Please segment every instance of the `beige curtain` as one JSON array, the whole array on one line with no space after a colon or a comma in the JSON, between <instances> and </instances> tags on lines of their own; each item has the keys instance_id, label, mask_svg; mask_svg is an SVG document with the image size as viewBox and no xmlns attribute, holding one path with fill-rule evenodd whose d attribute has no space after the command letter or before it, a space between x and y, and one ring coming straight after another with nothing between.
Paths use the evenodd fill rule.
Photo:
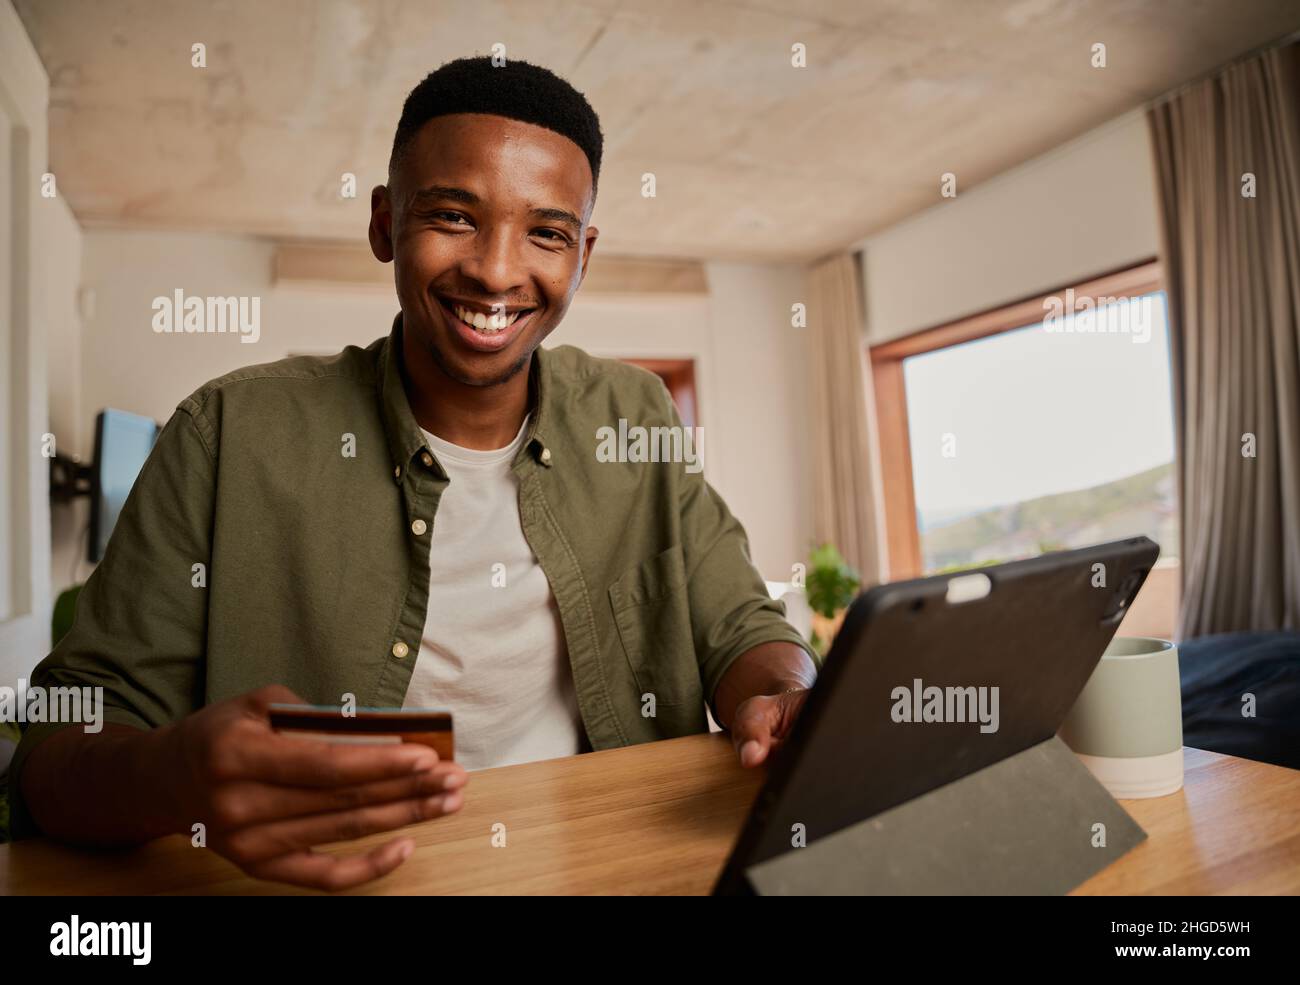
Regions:
<instances>
[{"instance_id":1,"label":"beige curtain","mask_svg":"<svg viewBox=\"0 0 1300 985\"><path fill-rule=\"evenodd\" d=\"M1169 302L1181 506L1183 598L1179 637L1229 631L1300 628L1300 87L1300 46L1292 44L1236 65L1151 109L1148 116L1155 151L1163 224L1163 244Z\"/></svg>"},{"instance_id":2,"label":"beige curtain","mask_svg":"<svg viewBox=\"0 0 1300 985\"><path fill-rule=\"evenodd\" d=\"M871 379L866 361L860 267L856 254L844 253L814 265L809 273L808 327L810 331L813 418L810 431L815 443L814 463L815 533L817 544L828 542L836 546L848 562L861 573L864 586L877 583L884 578L881 491Z\"/></svg>"}]
</instances>

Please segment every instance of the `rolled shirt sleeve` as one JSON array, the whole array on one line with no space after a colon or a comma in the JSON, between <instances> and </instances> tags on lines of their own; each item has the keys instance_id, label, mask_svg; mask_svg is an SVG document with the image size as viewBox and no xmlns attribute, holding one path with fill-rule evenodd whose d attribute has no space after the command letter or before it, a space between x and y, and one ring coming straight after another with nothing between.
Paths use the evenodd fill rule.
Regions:
<instances>
[{"instance_id":1,"label":"rolled shirt sleeve","mask_svg":"<svg viewBox=\"0 0 1300 985\"><path fill-rule=\"evenodd\" d=\"M200 429L205 424L196 409L182 404L163 427L119 515L103 557L82 588L71 629L31 674L31 686L103 688L103 721L147 729L177 720L203 705L203 671L207 617L207 578L210 564L216 462ZM52 734L76 722L27 723L10 768L11 826L15 837L36 833L19 795L22 766L33 749Z\"/></svg>"},{"instance_id":2,"label":"rolled shirt sleeve","mask_svg":"<svg viewBox=\"0 0 1300 985\"><path fill-rule=\"evenodd\" d=\"M736 658L761 643L778 641L791 643L807 651L817 666L821 657L786 619L784 603L769 596L764 580L752 562L747 534L715 489L706 480L702 469L692 472L683 467L679 478L681 538L686 570L693 640L706 700L716 716L713 699L718 684ZM665 387L662 398L667 401L674 426L683 425Z\"/></svg>"}]
</instances>

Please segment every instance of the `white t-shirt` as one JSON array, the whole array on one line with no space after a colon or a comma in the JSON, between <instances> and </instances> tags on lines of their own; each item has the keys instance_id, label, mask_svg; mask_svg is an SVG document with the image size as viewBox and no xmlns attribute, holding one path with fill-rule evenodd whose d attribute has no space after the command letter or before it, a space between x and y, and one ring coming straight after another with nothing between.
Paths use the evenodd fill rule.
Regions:
<instances>
[{"instance_id":1,"label":"white t-shirt","mask_svg":"<svg viewBox=\"0 0 1300 985\"><path fill-rule=\"evenodd\" d=\"M453 713L456 759L468 771L577 754L580 750L582 726L558 610L545 574L524 537L518 509L518 479L510 466L526 435L528 416L513 441L505 448L487 451L461 448L425 431L425 440L451 479L437 507L431 539L429 603L421 645L403 706L448 708Z\"/></svg>"}]
</instances>

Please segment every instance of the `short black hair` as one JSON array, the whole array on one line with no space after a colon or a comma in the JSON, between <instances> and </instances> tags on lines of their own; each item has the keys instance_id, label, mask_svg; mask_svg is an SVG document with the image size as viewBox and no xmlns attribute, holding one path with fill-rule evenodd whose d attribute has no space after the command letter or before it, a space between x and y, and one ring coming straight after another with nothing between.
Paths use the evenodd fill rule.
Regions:
<instances>
[{"instance_id":1,"label":"short black hair","mask_svg":"<svg viewBox=\"0 0 1300 985\"><path fill-rule=\"evenodd\" d=\"M408 95L395 133L389 165L390 180L405 150L426 122L438 116L463 113L481 113L501 116L544 127L572 140L586 155L592 173L594 193L601 165L603 138L598 117L586 98L569 83L547 69L521 60L508 60L497 67L489 56L462 58L447 63L430 73Z\"/></svg>"}]
</instances>

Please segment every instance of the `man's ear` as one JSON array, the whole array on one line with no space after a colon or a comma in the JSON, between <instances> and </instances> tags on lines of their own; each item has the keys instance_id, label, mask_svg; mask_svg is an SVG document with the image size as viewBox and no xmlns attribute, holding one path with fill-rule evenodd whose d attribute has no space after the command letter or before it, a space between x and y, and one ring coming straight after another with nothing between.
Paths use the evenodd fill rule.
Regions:
<instances>
[{"instance_id":1,"label":"man's ear","mask_svg":"<svg viewBox=\"0 0 1300 985\"><path fill-rule=\"evenodd\" d=\"M599 235L599 231L596 227L588 225L585 230L584 238L585 240L583 257L579 285L585 280L588 264L597 239Z\"/></svg>"},{"instance_id":2,"label":"man's ear","mask_svg":"<svg viewBox=\"0 0 1300 985\"><path fill-rule=\"evenodd\" d=\"M369 227L369 239L373 254L381 263L390 263L394 258L394 250L392 238L392 226L393 220L391 196L387 187L379 184L371 192L371 217Z\"/></svg>"}]
</instances>

